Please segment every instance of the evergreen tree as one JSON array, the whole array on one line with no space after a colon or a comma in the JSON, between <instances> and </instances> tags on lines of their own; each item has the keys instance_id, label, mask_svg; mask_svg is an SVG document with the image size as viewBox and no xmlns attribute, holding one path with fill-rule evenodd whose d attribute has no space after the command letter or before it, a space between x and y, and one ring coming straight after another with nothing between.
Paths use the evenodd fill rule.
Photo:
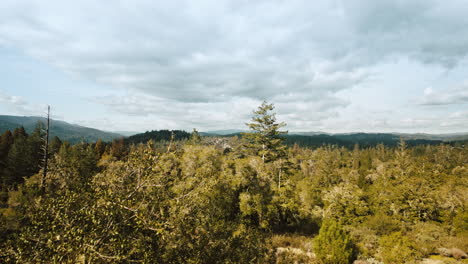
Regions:
<instances>
[{"instance_id":1,"label":"evergreen tree","mask_svg":"<svg viewBox=\"0 0 468 264\"><path fill-rule=\"evenodd\" d=\"M3 162L5 162L8 155L8 153L12 145L14 140L13 135L11 132L12 131L6 130L3 135L0 136L0 167L3 160Z\"/></svg>"},{"instance_id":2,"label":"evergreen tree","mask_svg":"<svg viewBox=\"0 0 468 264\"><path fill-rule=\"evenodd\" d=\"M314 250L317 257L322 264L347 264L352 263L355 259L355 252L353 244L352 244L350 235L347 233L339 223L330 219L328 219L323 222L318 235L315 239L314 244Z\"/></svg>"},{"instance_id":3,"label":"evergreen tree","mask_svg":"<svg viewBox=\"0 0 468 264\"><path fill-rule=\"evenodd\" d=\"M34 165L33 159L31 153L31 149L28 143L28 139L25 133L23 134L20 129L18 133L13 133L17 135L14 140L14 142L8 154L7 161L7 166L6 170L5 183L9 186L13 186L21 182L24 177L30 176L31 169Z\"/></svg>"},{"instance_id":4,"label":"evergreen tree","mask_svg":"<svg viewBox=\"0 0 468 264\"><path fill-rule=\"evenodd\" d=\"M45 143L44 136L44 126L42 122L38 121L34 130L28 138L27 144L30 149L29 153L30 155L30 165L31 165L28 169L28 176L30 176L37 172L43 164L41 164L44 156L44 147Z\"/></svg>"},{"instance_id":5,"label":"evergreen tree","mask_svg":"<svg viewBox=\"0 0 468 264\"><path fill-rule=\"evenodd\" d=\"M125 146L123 136L122 138L116 139L113 140L111 148L111 154L118 159L120 159L124 156L125 152Z\"/></svg>"},{"instance_id":6,"label":"evergreen tree","mask_svg":"<svg viewBox=\"0 0 468 264\"><path fill-rule=\"evenodd\" d=\"M283 127L287 125L284 122L280 123L276 123L276 114L272 112L275 106L264 101L260 107L255 111L253 113L252 122L246 124L252 132L248 133L243 133L244 138L247 142L246 147L254 152L254 154L260 156L264 162L269 162L274 161L286 156L286 147L283 143L284 139L281 135L287 134L287 131L279 131Z\"/></svg>"},{"instance_id":7,"label":"evergreen tree","mask_svg":"<svg viewBox=\"0 0 468 264\"><path fill-rule=\"evenodd\" d=\"M14 139L15 139L19 137L26 137L28 136L24 128L25 127L19 127L14 130L13 135Z\"/></svg>"},{"instance_id":8,"label":"evergreen tree","mask_svg":"<svg viewBox=\"0 0 468 264\"><path fill-rule=\"evenodd\" d=\"M52 156L57 153L58 153L61 147L62 143L62 142L59 137L55 136L52 140L49 146L49 152Z\"/></svg>"},{"instance_id":9,"label":"evergreen tree","mask_svg":"<svg viewBox=\"0 0 468 264\"><path fill-rule=\"evenodd\" d=\"M7 130L4 134L0 136L0 183L2 182L4 171L7 165L7 161L8 153L14 141L11 131Z\"/></svg>"},{"instance_id":10,"label":"evergreen tree","mask_svg":"<svg viewBox=\"0 0 468 264\"><path fill-rule=\"evenodd\" d=\"M97 158L100 159L102 155L103 155L105 151L105 147L106 147L102 140L100 139L98 139L95 145L94 149L96 153Z\"/></svg>"},{"instance_id":11,"label":"evergreen tree","mask_svg":"<svg viewBox=\"0 0 468 264\"><path fill-rule=\"evenodd\" d=\"M196 145L200 143L201 141L201 137L197 130L194 128L189 141L188 143L192 145Z\"/></svg>"},{"instance_id":12,"label":"evergreen tree","mask_svg":"<svg viewBox=\"0 0 468 264\"><path fill-rule=\"evenodd\" d=\"M5 202L6 202L8 196L7 189L8 186L6 185L7 175L7 170L6 172L7 165L7 161L8 153L10 149L13 144L13 136L11 132L12 131L7 130L4 134L0 136L0 206Z\"/></svg>"}]
</instances>

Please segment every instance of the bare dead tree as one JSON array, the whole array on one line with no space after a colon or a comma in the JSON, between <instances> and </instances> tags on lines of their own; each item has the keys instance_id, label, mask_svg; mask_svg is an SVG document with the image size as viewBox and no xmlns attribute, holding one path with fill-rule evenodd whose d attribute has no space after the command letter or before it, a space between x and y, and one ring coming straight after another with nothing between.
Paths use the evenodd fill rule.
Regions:
<instances>
[{"instance_id":1,"label":"bare dead tree","mask_svg":"<svg viewBox=\"0 0 468 264\"><path fill-rule=\"evenodd\" d=\"M48 153L49 139L50 119L50 107L48 104L47 112L46 125L45 130L43 150L43 166L42 164L43 173L40 184L41 190L44 191L45 187L45 180L47 175L48 163Z\"/></svg>"},{"instance_id":2,"label":"bare dead tree","mask_svg":"<svg viewBox=\"0 0 468 264\"><path fill-rule=\"evenodd\" d=\"M171 136L169 144L167 149L167 153L171 152L173 148L173 146L175 139L175 135L173 129L171 132Z\"/></svg>"}]
</instances>

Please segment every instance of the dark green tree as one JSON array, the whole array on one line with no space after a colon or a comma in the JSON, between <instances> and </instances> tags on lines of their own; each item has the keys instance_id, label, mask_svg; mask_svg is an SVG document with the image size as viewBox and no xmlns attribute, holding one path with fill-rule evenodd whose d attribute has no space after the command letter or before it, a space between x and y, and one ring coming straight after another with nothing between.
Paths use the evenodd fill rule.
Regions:
<instances>
[{"instance_id":1,"label":"dark green tree","mask_svg":"<svg viewBox=\"0 0 468 264\"><path fill-rule=\"evenodd\" d=\"M8 195L7 191L8 187L6 184L7 176L7 170L6 172L8 154L10 149L13 144L13 136L11 132L12 131L7 130L4 134L0 136L0 205L5 202L6 202Z\"/></svg>"},{"instance_id":2,"label":"dark green tree","mask_svg":"<svg viewBox=\"0 0 468 264\"><path fill-rule=\"evenodd\" d=\"M38 121L34 130L29 136L27 142L28 146L30 149L30 161L31 167L29 167L29 171L28 176L30 176L39 171L40 167L43 165L44 151L45 140L44 139L44 125L42 122Z\"/></svg>"},{"instance_id":3,"label":"dark green tree","mask_svg":"<svg viewBox=\"0 0 468 264\"><path fill-rule=\"evenodd\" d=\"M8 153L12 145L14 140L13 135L11 132L12 131L6 130L3 135L0 136L0 167L3 160L5 162L8 155Z\"/></svg>"},{"instance_id":4,"label":"dark green tree","mask_svg":"<svg viewBox=\"0 0 468 264\"><path fill-rule=\"evenodd\" d=\"M24 128L25 127L18 127L20 128L16 128L13 132L13 136L15 140L18 137L22 136L26 137L28 136Z\"/></svg>"},{"instance_id":5,"label":"dark green tree","mask_svg":"<svg viewBox=\"0 0 468 264\"><path fill-rule=\"evenodd\" d=\"M52 140L49 146L49 154L52 156L57 153L58 153L61 147L62 143L62 142L59 137L55 136Z\"/></svg>"},{"instance_id":6,"label":"dark green tree","mask_svg":"<svg viewBox=\"0 0 468 264\"><path fill-rule=\"evenodd\" d=\"M261 157L264 162L271 162L286 156L286 145L283 145L284 139L281 135L287 134L287 131L279 131L283 127L287 125L283 122L279 123L276 120L276 114L272 112L275 106L264 101L258 109L253 112L254 116L252 118L251 123L246 124L249 128L251 132L242 134L246 142L246 147L253 152L253 154Z\"/></svg>"},{"instance_id":7,"label":"dark green tree","mask_svg":"<svg viewBox=\"0 0 468 264\"><path fill-rule=\"evenodd\" d=\"M96 143L95 144L94 149L96 153L97 158L100 159L102 155L103 155L105 151L105 147L106 147L104 143L101 139L98 139Z\"/></svg>"},{"instance_id":8,"label":"dark green tree","mask_svg":"<svg viewBox=\"0 0 468 264\"><path fill-rule=\"evenodd\" d=\"M5 185L12 186L16 185L22 181L24 177L31 176L31 168L34 167L34 162L33 160L30 146L28 144L28 140L27 135L22 133L18 133L14 140L14 142L9 151L7 159L7 164L5 180Z\"/></svg>"},{"instance_id":9,"label":"dark green tree","mask_svg":"<svg viewBox=\"0 0 468 264\"><path fill-rule=\"evenodd\" d=\"M118 159L122 159L125 154L125 146L123 136L122 138L116 139L113 140L111 147L111 152L112 156L116 157Z\"/></svg>"}]
</instances>

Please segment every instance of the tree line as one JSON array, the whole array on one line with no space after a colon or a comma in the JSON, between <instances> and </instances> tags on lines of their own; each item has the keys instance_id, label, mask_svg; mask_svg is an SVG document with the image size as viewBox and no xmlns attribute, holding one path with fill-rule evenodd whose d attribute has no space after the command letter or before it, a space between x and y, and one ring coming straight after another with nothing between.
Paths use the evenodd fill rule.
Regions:
<instances>
[{"instance_id":1,"label":"tree line","mask_svg":"<svg viewBox=\"0 0 468 264\"><path fill-rule=\"evenodd\" d=\"M39 189L40 169L33 156L36 133L27 135L15 130L10 136L2 135L2 163L2 189L4 194L0 218L0 262L13 263L292 263L351 263L356 260L371 263L404 263L415 262L447 249L446 255L462 258L468 247L467 185L468 181L468 146L436 145L407 146L403 140L396 148L381 145L363 148L357 145L352 149L330 145L312 149L298 146L288 147L284 144L284 124L276 121L273 105L264 103L253 114L249 132L240 137L226 138L201 137L196 130L185 140L152 141L142 144L125 144L123 138L109 143L102 142L74 144L51 143L52 154L43 193ZM30 161L14 159L16 150L20 148L30 154ZM292 251L296 240L310 241L312 246ZM4 153L4 142L8 141L9 150Z\"/></svg>"}]
</instances>

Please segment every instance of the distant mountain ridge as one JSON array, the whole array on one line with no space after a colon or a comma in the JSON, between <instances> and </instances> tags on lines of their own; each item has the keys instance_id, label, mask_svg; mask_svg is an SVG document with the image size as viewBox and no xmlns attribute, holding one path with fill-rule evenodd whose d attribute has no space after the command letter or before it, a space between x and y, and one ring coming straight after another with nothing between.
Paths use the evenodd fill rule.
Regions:
<instances>
[{"instance_id":1,"label":"distant mountain ridge","mask_svg":"<svg viewBox=\"0 0 468 264\"><path fill-rule=\"evenodd\" d=\"M440 134L418 133L403 133L397 132L381 133L359 132L337 133L329 133L321 131L291 131L287 134L290 136L319 136L323 137L325 136L329 136L342 139L357 137L362 139L367 137L378 138L390 138L395 137L399 139L402 138L406 140L435 140L448 142L451 141L455 141L468 140L468 132ZM239 134L243 132L247 132L247 130L233 129L229 129L225 130L221 130L201 132L205 135L216 135L223 136Z\"/></svg>"},{"instance_id":2,"label":"distant mountain ridge","mask_svg":"<svg viewBox=\"0 0 468 264\"><path fill-rule=\"evenodd\" d=\"M383 144L387 146L397 146L401 137L405 140L407 144L411 146L418 145L437 145L446 142L460 142L468 140L468 133L436 134L430 134L388 133L336 133L336 134L321 132L291 132L285 136L285 140L286 144L291 145L297 144L304 147L318 147L324 145L335 145L350 148L357 144L361 147L366 147L375 146L379 144ZM224 137L237 136L241 136L241 133L223 134L219 134L217 135L212 132L208 132L203 135L212 136L220 136Z\"/></svg>"},{"instance_id":3,"label":"distant mountain ridge","mask_svg":"<svg viewBox=\"0 0 468 264\"><path fill-rule=\"evenodd\" d=\"M381 133L353 132L345 133L337 133L315 132L290 132L289 135L308 135L306 136L315 135L327 135L339 137L345 137L354 135L369 136L394 136L400 138L400 137L406 140L414 140L418 139L425 140L432 140L449 141L468 140L468 132L464 133L454 133L440 134L418 133L401 133L399 132Z\"/></svg>"},{"instance_id":4,"label":"distant mountain ridge","mask_svg":"<svg viewBox=\"0 0 468 264\"><path fill-rule=\"evenodd\" d=\"M116 138L123 137L120 134L111 132L103 131L96 129L73 124L58 120L51 120L50 125L50 133L51 137L58 136L62 141L66 140L72 143L76 143L81 141L90 142L96 141L100 138L104 141L111 141ZM23 126L27 133L31 133L35 128L39 120L45 124L47 118L32 116L20 116L0 115L0 134L7 130L14 130L15 128Z\"/></svg>"}]
</instances>

